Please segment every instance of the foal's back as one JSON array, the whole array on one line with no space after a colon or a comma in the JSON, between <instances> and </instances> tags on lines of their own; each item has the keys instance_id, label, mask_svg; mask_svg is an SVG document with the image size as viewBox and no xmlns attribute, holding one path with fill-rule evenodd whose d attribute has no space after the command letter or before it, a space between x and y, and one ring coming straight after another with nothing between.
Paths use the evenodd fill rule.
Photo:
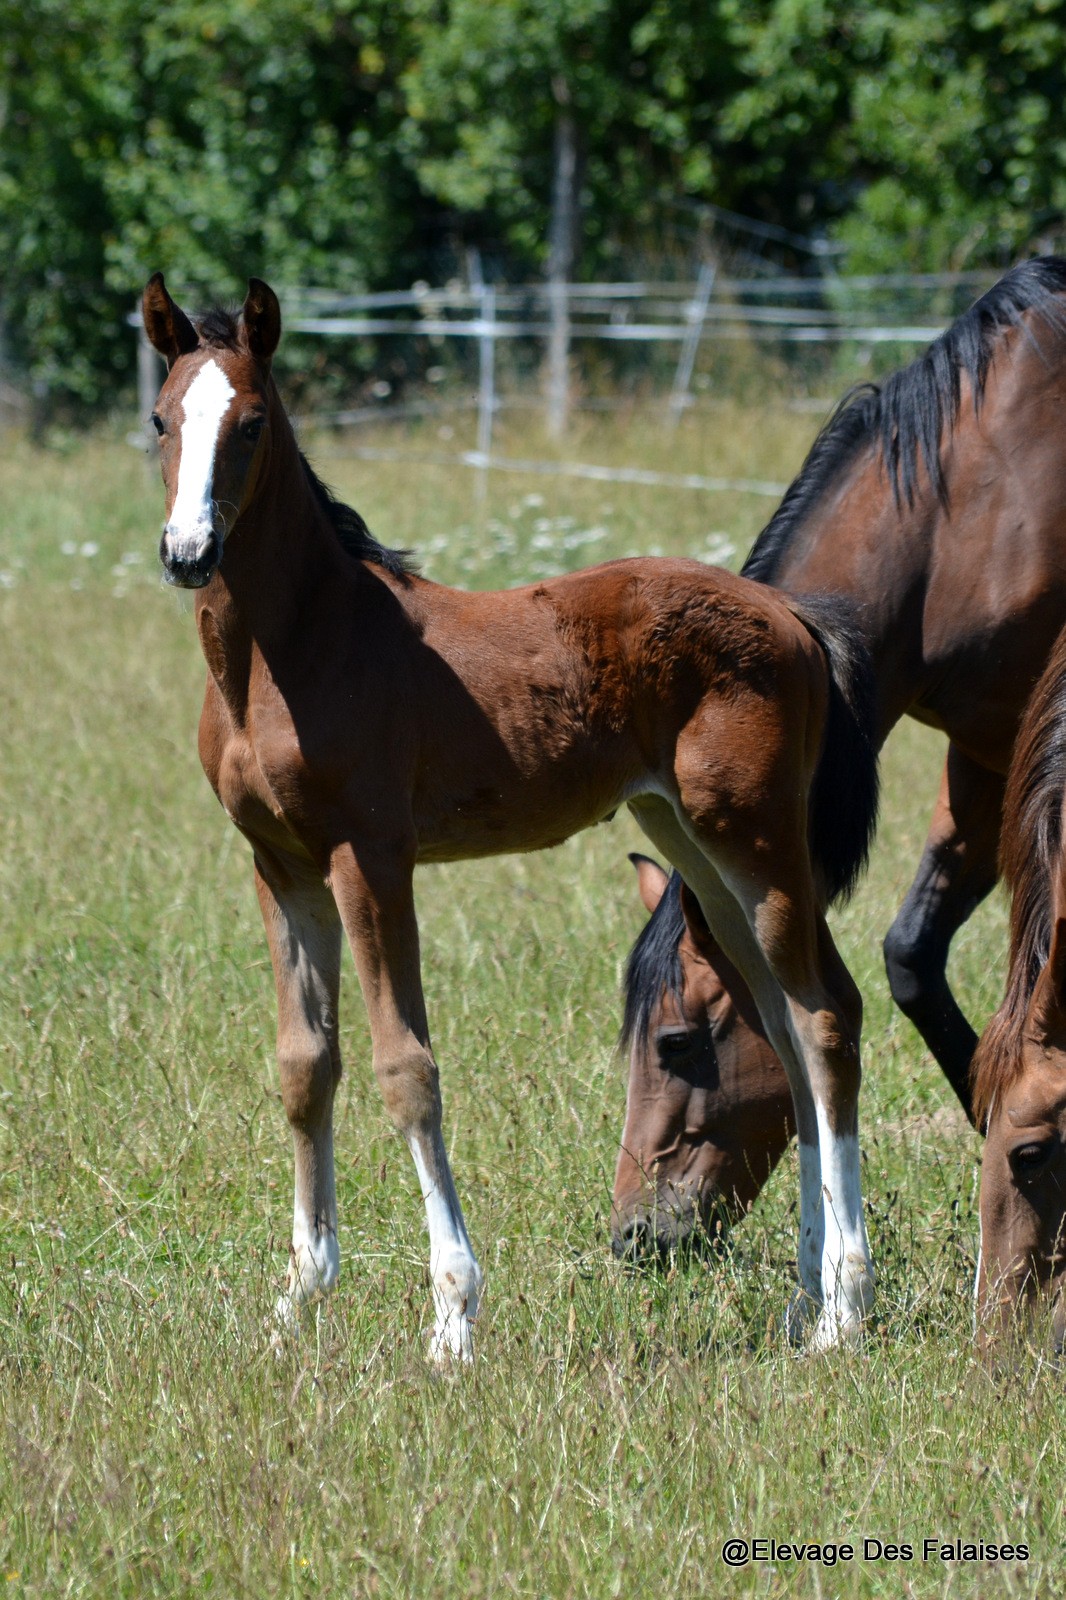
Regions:
<instances>
[{"instance_id":1,"label":"foal's back","mask_svg":"<svg viewBox=\"0 0 1066 1600\"><path fill-rule=\"evenodd\" d=\"M699 728L700 757L709 771L726 764L733 772L745 739L756 740L765 759L782 739L781 730L817 723L825 696L826 667L816 642L781 597L766 588L697 562L638 559L611 562L579 573L511 590L470 594L418 579L386 580L408 620L404 702L410 720L413 808L422 861L553 845L644 792L676 797L679 746Z\"/></svg>"}]
</instances>

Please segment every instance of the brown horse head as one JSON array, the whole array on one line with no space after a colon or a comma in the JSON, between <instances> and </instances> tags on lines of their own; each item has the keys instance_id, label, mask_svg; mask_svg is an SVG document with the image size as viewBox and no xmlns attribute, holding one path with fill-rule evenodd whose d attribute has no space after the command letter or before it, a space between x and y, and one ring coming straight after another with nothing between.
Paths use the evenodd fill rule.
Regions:
<instances>
[{"instance_id":1,"label":"brown horse head","mask_svg":"<svg viewBox=\"0 0 1066 1600\"><path fill-rule=\"evenodd\" d=\"M627 1114L613 1191L612 1240L617 1254L666 1253L680 1245L721 1238L730 1222L745 1214L792 1137L792 1099L784 1069L768 1043L748 988L713 938L696 901L675 872L670 878L654 861L634 853L640 895L651 917L628 960L622 1041L629 1051Z\"/></svg>"},{"instance_id":2,"label":"brown horse head","mask_svg":"<svg viewBox=\"0 0 1066 1600\"><path fill-rule=\"evenodd\" d=\"M1058 1355L1066 1341L1066 999L1066 917L1056 917L1048 959L1034 985L1021 1028L1006 1026L1002 1009L990 1025L978 1051L978 1106L988 1120L980 1192L981 1244L977 1289L979 1328L986 1341L1006 1331L1029 1333L1042 1315ZM994 1083L990 1057L998 1055L998 1086Z\"/></svg>"},{"instance_id":3,"label":"brown horse head","mask_svg":"<svg viewBox=\"0 0 1066 1600\"><path fill-rule=\"evenodd\" d=\"M987 1125L980 1194L981 1250L977 1288L978 1330L987 1342L1008 1331L1043 1338L1048 1331L1058 1353L1066 1336L1066 832L1063 827L1066 786L1066 630L1062 631L1028 704L1016 740L1005 792L1000 865L1011 891L1010 956L1006 996L980 1041L974 1062L974 1105L978 1121Z\"/></svg>"},{"instance_id":4,"label":"brown horse head","mask_svg":"<svg viewBox=\"0 0 1066 1600\"><path fill-rule=\"evenodd\" d=\"M195 325L173 301L159 272L146 285L141 307L149 342L166 358L170 370L150 419L159 437L161 466L166 492L166 518L159 552L169 584L198 589L207 584L221 561L225 536L243 509L254 487L261 455L260 442L271 416L270 363L281 333L279 301L267 284L252 278L239 321L225 313L211 313Z\"/></svg>"}]
</instances>

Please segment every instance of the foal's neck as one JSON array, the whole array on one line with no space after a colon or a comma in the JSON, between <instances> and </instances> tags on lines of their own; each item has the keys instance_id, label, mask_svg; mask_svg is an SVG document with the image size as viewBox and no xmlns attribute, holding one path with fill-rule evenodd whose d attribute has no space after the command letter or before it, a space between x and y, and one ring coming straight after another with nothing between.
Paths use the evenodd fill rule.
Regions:
<instances>
[{"instance_id":1,"label":"foal's neck","mask_svg":"<svg viewBox=\"0 0 1066 1600\"><path fill-rule=\"evenodd\" d=\"M234 715L243 716L253 658L258 652L276 678L278 665L315 632L308 623L324 590L334 594L352 579L352 563L345 555L307 476L289 420L271 381L266 454L249 495L226 536L222 561L210 583L196 595L197 627L208 666Z\"/></svg>"}]
</instances>

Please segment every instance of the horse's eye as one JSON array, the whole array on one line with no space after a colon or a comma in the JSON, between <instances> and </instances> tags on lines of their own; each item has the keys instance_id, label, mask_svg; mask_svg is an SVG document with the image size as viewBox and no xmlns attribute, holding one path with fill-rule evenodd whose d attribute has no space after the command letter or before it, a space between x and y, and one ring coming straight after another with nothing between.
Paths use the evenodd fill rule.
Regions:
<instances>
[{"instance_id":1,"label":"horse's eye","mask_svg":"<svg viewBox=\"0 0 1066 1600\"><path fill-rule=\"evenodd\" d=\"M265 423L265 418L252 418L243 423L241 431L246 440L251 443L257 442L261 436Z\"/></svg>"},{"instance_id":2,"label":"horse's eye","mask_svg":"<svg viewBox=\"0 0 1066 1600\"><path fill-rule=\"evenodd\" d=\"M693 1041L692 1035L686 1030L672 1030L660 1033L657 1038L657 1044L660 1054L665 1057L685 1055L691 1048Z\"/></svg>"},{"instance_id":3,"label":"horse's eye","mask_svg":"<svg viewBox=\"0 0 1066 1600\"><path fill-rule=\"evenodd\" d=\"M1010 1163L1017 1177L1021 1179L1035 1176L1046 1164L1050 1158L1055 1146L1055 1140L1035 1141L1018 1146L1010 1152Z\"/></svg>"},{"instance_id":4,"label":"horse's eye","mask_svg":"<svg viewBox=\"0 0 1066 1600\"><path fill-rule=\"evenodd\" d=\"M165 425L161 417L157 412L152 412L150 420L158 436L162 436L165 431Z\"/></svg>"}]
</instances>

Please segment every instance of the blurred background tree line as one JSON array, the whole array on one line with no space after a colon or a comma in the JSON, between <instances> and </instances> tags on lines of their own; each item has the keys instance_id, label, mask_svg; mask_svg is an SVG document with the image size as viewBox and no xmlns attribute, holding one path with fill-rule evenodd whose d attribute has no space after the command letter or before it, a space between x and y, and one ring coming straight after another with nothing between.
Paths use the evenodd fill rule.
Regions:
<instances>
[{"instance_id":1,"label":"blurred background tree line","mask_svg":"<svg viewBox=\"0 0 1066 1600\"><path fill-rule=\"evenodd\" d=\"M121 323L148 271L162 265L176 286L211 299L239 293L250 272L281 286L317 285L351 292L443 280L476 247L487 275L517 281L544 273L551 253L572 277L627 276L694 234L701 205L728 208L825 244L839 271L941 270L1005 265L1021 251L1057 247L1066 213L1066 0L580 0L173 0L164 8L126 0L0 0L0 313L7 366L41 393L99 405L129 381L134 349Z\"/></svg>"}]
</instances>

